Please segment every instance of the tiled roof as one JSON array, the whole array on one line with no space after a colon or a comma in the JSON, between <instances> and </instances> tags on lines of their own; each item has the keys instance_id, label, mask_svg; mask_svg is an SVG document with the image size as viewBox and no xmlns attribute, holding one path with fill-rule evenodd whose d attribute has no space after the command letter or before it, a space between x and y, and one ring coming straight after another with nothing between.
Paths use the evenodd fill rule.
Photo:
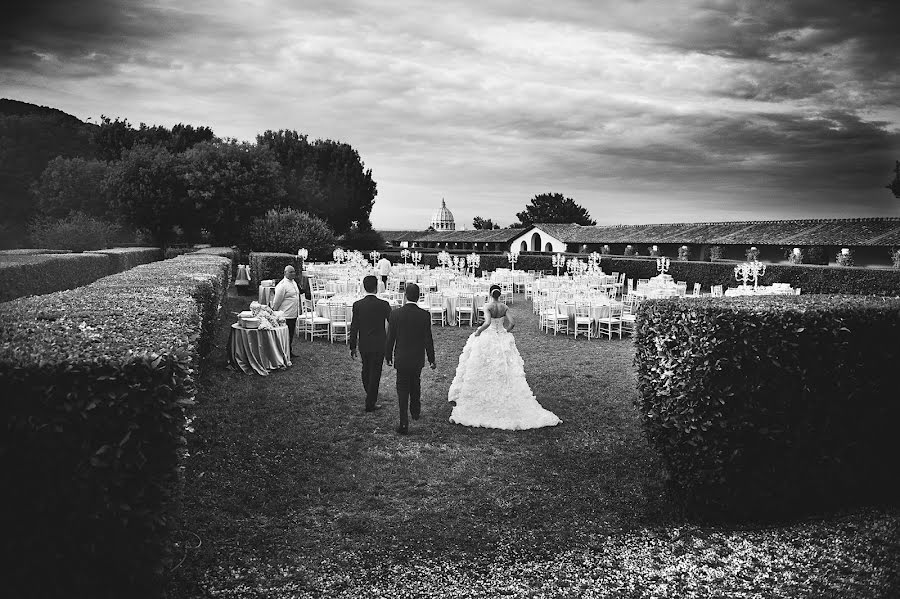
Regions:
<instances>
[{"instance_id":1,"label":"tiled roof","mask_svg":"<svg viewBox=\"0 0 900 599\"><path fill-rule=\"evenodd\" d=\"M392 242L411 241L419 239L420 237L429 233L429 231L399 230L379 230L377 231L387 242Z\"/></svg>"},{"instance_id":2,"label":"tiled roof","mask_svg":"<svg viewBox=\"0 0 900 599\"><path fill-rule=\"evenodd\" d=\"M442 231L426 232L420 236L415 237L415 241L420 242L459 243L459 242L490 243L502 243L509 242L523 233L527 229L504 228L506 229L482 230L477 229L456 231Z\"/></svg>"},{"instance_id":3,"label":"tiled roof","mask_svg":"<svg viewBox=\"0 0 900 599\"><path fill-rule=\"evenodd\" d=\"M572 223L534 223L534 226L559 240L564 242L578 235L578 231L585 227ZM530 229L532 227L527 227L526 230Z\"/></svg>"},{"instance_id":4,"label":"tiled roof","mask_svg":"<svg viewBox=\"0 0 900 599\"><path fill-rule=\"evenodd\" d=\"M583 227L572 229L570 236L561 239L569 243L595 244L606 243L655 243L769 245L900 246L900 218L884 218L826 219L662 224Z\"/></svg>"}]
</instances>

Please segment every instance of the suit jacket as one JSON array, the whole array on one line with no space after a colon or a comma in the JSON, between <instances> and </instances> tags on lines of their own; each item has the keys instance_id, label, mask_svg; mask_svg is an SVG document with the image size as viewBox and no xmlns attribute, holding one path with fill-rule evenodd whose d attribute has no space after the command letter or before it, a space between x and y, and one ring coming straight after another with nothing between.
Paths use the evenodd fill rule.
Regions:
<instances>
[{"instance_id":1,"label":"suit jacket","mask_svg":"<svg viewBox=\"0 0 900 599\"><path fill-rule=\"evenodd\" d=\"M353 304L353 312L349 335L349 343L351 351L357 347L357 339L359 351L364 353L384 351L386 340L385 325L388 321L392 311L389 303L378 298L374 295L368 295Z\"/></svg>"},{"instance_id":2,"label":"suit jacket","mask_svg":"<svg viewBox=\"0 0 900 599\"><path fill-rule=\"evenodd\" d=\"M389 321L389 328L385 351L385 355L389 361L392 357L395 368L400 369L420 369L424 367L424 360L426 352L429 363L435 363L435 357L430 314L414 303L407 303L402 307L392 312Z\"/></svg>"}]
</instances>

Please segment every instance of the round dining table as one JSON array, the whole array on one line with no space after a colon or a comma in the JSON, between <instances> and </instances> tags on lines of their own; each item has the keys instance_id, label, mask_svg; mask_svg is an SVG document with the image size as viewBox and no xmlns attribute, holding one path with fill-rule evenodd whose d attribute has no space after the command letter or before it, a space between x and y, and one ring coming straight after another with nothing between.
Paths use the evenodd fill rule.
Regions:
<instances>
[{"instance_id":1,"label":"round dining table","mask_svg":"<svg viewBox=\"0 0 900 599\"><path fill-rule=\"evenodd\" d=\"M255 373L266 377L270 371L286 368L292 365L290 357L290 339L288 327L284 325L269 329L256 329L244 328L238 323L232 324L227 346L227 352L231 366L248 374Z\"/></svg>"}]
</instances>

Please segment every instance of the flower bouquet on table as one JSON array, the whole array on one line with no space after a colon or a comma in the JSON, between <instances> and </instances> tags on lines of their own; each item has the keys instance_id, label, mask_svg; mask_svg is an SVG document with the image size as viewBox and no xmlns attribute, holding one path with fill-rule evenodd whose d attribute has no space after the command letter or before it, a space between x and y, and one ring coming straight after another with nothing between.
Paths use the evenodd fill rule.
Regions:
<instances>
[{"instance_id":1,"label":"flower bouquet on table","mask_svg":"<svg viewBox=\"0 0 900 599\"><path fill-rule=\"evenodd\" d=\"M260 322L259 329L272 329L285 324L285 320L283 312L279 311L274 311L271 307L255 302L251 302L249 310L253 313L253 317L258 318Z\"/></svg>"}]
</instances>

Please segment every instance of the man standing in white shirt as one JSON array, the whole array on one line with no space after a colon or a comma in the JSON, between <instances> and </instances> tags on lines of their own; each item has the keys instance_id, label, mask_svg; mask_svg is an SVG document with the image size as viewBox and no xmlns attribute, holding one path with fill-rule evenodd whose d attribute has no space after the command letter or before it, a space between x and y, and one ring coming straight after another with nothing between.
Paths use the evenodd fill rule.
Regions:
<instances>
[{"instance_id":1,"label":"man standing in white shirt","mask_svg":"<svg viewBox=\"0 0 900 599\"><path fill-rule=\"evenodd\" d=\"M386 289L387 286L387 281L392 269L392 263L386 257L382 257L377 263L377 267L378 273Z\"/></svg>"},{"instance_id":2,"label":"man standing in white shirt","mask_svg":"<svg viewBox=\"0 0 900 599\"><path fill-rule=\"evenodd\" d=\"M295 280L296 276L296 272L293 266L289 265L284 268L284 277L276 286L272 306L272 310L280 310L284 312L285 316L285 320L289 330L290 345L292 345L296 329L296 325L300 310L301 293ZM292 348L288 347L291 357L300 357L292 352Z\"/></svg>"}]
</instances>

